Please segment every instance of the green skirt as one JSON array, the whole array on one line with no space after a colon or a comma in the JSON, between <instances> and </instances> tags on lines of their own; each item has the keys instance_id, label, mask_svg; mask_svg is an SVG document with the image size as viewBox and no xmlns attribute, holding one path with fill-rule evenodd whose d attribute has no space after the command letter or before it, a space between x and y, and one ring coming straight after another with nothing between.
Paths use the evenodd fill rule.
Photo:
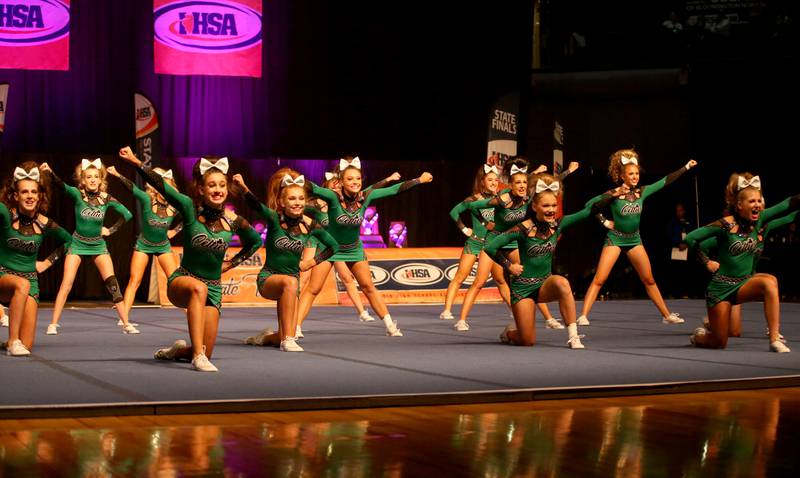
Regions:
<instances>
[{"instance_id":1,"label":"green skirt","mask_svg":"<svg viewBox=\"0 0 800 478\"><path fill-rule=\"evenodd\" d=\"M543 277L529 278L511 276L509 285L512 305L529 298L538 303L538 299L539 289L550 276L549 274Z\"/></svg>"},{"instance_id":2,"label":"green skirt","mask_svg":"<svg viewBox=\"0 0 800 478\"><path fill-rule=\"evenodd\" d=\"M358 262L367 260L361 240L360 239L356 242L351 244L340 244L339 251L329 258L328 261L333 262Z\"/></svg>"},{"instance_id":3,"label":"green skirt","mask_svg":"<svg viewBox=\"0 0 800 478\"><path fill-rule=\"evenodd\" d=\"M706 290L706 304L709 309L721 302L726 301L735 306L738 302L736 298L738 291L751 276L737 277L733 277L715 274L709 283Z\"/></svg>"},{"instance_id":4,"label":"green skirt","mask_svg":"<svg viewBox=\"0 0 800 478\"><path fill-rule=\"evenodd\" d=\"M609 230L606 237L605 246L615 246L623 248L631 248L642 244L640 234L638 230L632 233L626 233L614 230Z\"/></svg>"},{"instance_id":5,"label":"green skirt","mask_svg":"<svg viewBox=\"0 0 800 478\"><path fill-rule=\"evenodd\" d=\"M486 242L482 240L478 240L474 236L467 238L462 253L463 254L470 255L479 256L482 250L484 249Z\"/></svg>"},{"instance_id":6,"label":"green skirt","mask_svg":"<svg viewBox=\"0 0 800 478\"><path fill-rule=\"evenodd\" d=\"M82 256L94 256L108 254L107 244L102 236L90 238L74 232L72 236L72 240L67 252L67 254Z\"/></svg>"},{"instance_id":7,"label":"green skirt","mask_svg":"<svg viewBox=\"0 0 800 478\"><path fill-rule=\"evenodd\" d=\"M205 283L207 287L207 294L206 305L212 306L221 311L222 292L220 279L214 280L206 279L193 274L184 268L179 266L168 278L168 288L174 279L181 277L191 277Z\"/></svg>"},{"instance_id":8,"label":"green skirt","mask_svg":"<svg viewBox=\"0 0 800 478\"><path fill-rule=\"evenodd\" d=\"M169 239L159 243L154 243L147 240L140 234L134 248L137 251L147 254L154 254L159 255L172 252Z\"/></svg>"},{"instance_id":9,"label":"green skirt","mask_svg":"<svg viewBox=\"0 0 800 478\"><path fill-rule=\"evenodd\" d=\"M9 269L3 266L0 266L0 278L7 274L23 278L28 280L30 284L30 288L28 294L31 297L35 300L38 305L39 302L39 295L40 291L39 289L38 274L35 272L20 272ZM3 304L7 306L9 304Z\"/></svg>"}]
</instances>

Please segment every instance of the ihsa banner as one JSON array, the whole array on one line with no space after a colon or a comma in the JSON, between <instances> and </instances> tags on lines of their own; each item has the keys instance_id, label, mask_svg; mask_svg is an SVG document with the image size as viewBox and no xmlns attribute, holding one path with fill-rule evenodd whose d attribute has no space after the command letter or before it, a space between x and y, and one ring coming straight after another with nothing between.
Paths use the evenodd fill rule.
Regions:
<instances>
[{"instance_id":1,"label":"ihsa banner","mask_svg":"<svg viewBox=\"0 0 800 478\"><path fill-rule=\"evenodd\" d=\"M69 60L70 0L0 0L0 68L47 70L69 70Z\"/></svg>"},{"instance_id":2,"label":"ihsa banner","mask_svg":"<svg viewBox=\"0 0 800 478\"><path fill-rule=\"evenodd\" d=\"M154 56L156 73L180 75L212 75L261 77L262 17L261 0L154 0Z\"/></svg>"}]
</instances>

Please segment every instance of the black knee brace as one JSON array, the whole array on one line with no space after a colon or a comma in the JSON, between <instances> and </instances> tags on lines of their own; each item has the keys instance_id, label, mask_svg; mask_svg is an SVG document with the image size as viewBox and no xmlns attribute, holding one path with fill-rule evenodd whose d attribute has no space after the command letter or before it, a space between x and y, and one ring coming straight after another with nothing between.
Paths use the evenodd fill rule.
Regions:
<instances>
[{"instance_id":1,"label":"black knee brace","mask_svg":"<svg viewBox=\"0 0 800 478\"><path fill-rule=\"evenodd\" d=\"M115 304L123 301L123 297L120 291L120 288L116 276L112 275L105 280L104 283L107 290L111 296L112 300Z\"/></svg>"}]
</instances>

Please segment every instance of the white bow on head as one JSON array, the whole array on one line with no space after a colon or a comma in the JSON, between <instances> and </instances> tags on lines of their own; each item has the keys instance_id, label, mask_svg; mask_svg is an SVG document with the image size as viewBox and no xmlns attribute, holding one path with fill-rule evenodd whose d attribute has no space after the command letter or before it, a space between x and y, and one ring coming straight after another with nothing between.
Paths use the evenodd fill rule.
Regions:
<instances>
[{"instance_id":1,"label":"white bow on head","mask_svg":"<svg viewBox=\"0 0 800 478\"><path fill-rule=\"evenodd\" d=\"M100 158L97 158L91 161L87 159L83 158L81 161L81 169L82 171L93 167L99 170L103 167L102 163Z\"/></svg>"},{"instance_id":2,"label":"white bow on head","mask_svg":"<svg viewBox=\"0 0 800 478\"><path fill-rule=\"evenodd\" d=\"M329 172L325 172L324 176L326 181L330 181L330 180L335 178L338 175L335 173Z\"/></svg>"},{"instance_id":3,"label":"white bow on head","mask_svg":"<svg viewBox=\"0 0 800 478\"><path fill-rule=\"evenodd\" d=\"M485 174L494 173L499 176L499 172L497 167L493 165L491 166L487 164L484 164L483 169Z\"/></svg>"},{"instance_id":4,"label":"white bow on head","mask_svg":"<svg viewBox=\"0 0 800 478\"><path fill-rule=\"evenodd\" d=\"M25 171L22 167L16 167L14 171L14 181L18 181L28 179L38 182L40 178L40 173L38 167L35 167L29 171Z\"/></svg>"},{"instance_id":5,"label":"white bow on head","mask_svg":"<svg viewBox=\"0 0 800 478\"><path fill-rule=\"evenodd\" d=\"M633 164L638 166L638 160L637 158L633 156L630 157L623 155L621 157L621 164L624 166L628 164Z\"/></svg>"},{"instance_id":6,"label":"white bow on head","mask_svg":"<svg viewBox=\"0 0 800 478\"><path fill-rule=\"evenodd\" d=\"M339 170L342 171L349 167L353 167L360 170L361 166L360 157L355 157L351 161L341 158L339 165Z\"/></svg>"},{"instance_id":7,"label":"white bow on head","mask_svg":"<svg viewBox=\"0 0 800 478\"><path fill-rule=\"evenodd\" d=\"M516 166L518 165L512 165L510 171L510 175L514 175L519 173L526 174L528 169L527 166L520 168Z\"/></svg>"},{"instance_id":8,"label":"white bow on head","mask_svg":"<svg viewBox=\"0 0 800 478\"><path fill-rule=\"evenodd\" d=\"M538 179L535 186L535 193L538 194L545 191L550 191L557 194L560 189L560 184L557 180L549 184L545 183L542 179Z\"/></svg>"},{"instance_id":9,"label":"white bow on head","mask_svg":"<svg viewBox=\"0 0 800 478\"><path fill-rule=\"evenodd\" d=\"M223 174L227 174L229 167L228 157L223 157L213 163L205 158L201 158L199 168L201 175L204 175L209 169L213 168L217 169L223 173Z\"/></svg>"},{"instance_id":10,"label":"white bow on head","mask_svg":"<svg viewBox=\"0 0 800 478\"><path fill-rule=\"evenodd\" d=\"M162 178L167 179L173 179L173 171L170 169L163 172L164 173L159 173Z\"/></svg>"},{"instance_id":11,"label":"white bow on head","mask_svg":"<svg viewBox=\"0 0 800 478\"><path fill-rule=\"evenodd\" d=\"M304 175L300 175L296 178L293 179L289 174L285 174L283 177L281 182L282 186L290 186L294 185L303 187L305 183Z\"/></svg>"},{"instance_id":12,"label":"white bow on head","mask_svg":"<svg viewBox=\"0 0 800 478\"><path fill-rule=\"evenodd\" d=\"M761 184L759 176L753 176L749 181L742 176L738 176L737 183L737 190L741 190L748 187L752 187L756 189L761 190Z\"/></svg>"}]
</instances>

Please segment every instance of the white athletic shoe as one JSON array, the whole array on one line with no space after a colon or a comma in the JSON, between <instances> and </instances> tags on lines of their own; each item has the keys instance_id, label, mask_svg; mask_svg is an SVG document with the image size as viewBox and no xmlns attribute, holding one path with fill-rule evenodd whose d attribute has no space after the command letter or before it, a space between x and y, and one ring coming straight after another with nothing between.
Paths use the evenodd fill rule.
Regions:
<instances>
[{"instance_id":1,"label":"white athletic shoe","mask_svg":"<svg viewBox=\"0 0 800 478\"><path fill-rule=\"evenodd\" d=\"M787 353L791 351L784 343L779 340L776 340L770 344L770 350L774 352L781 353Z\"/></svg>"},{"instance_id":2,"label":"white athletic shoe","mask_svg":"<svg viewBox=\"0 0 800 478\"><path fill-rule=\"evenodd\" d=\"M585 347L582 343L581 341L582 335L577 335L568 339L567 346L571 349L584 349Z\"/></svg>"},{"instance_id":3,"label":"white athletic shoe","mask_svg":"<svg viewBox=\"0 0 800 478\"><path fill-rule=\"evenodd\" d=\"M126 326L122 326L122 330L124 334L140 334L140 331L132 324L130 323Z\"/></svg>"},{"instance_id":4,"label":"white athletic shoe","mask_svg":"<svg viewBox=\"0 0 800 478\"><path fill-rule=\"evenodd\" d=\"M694 331L691 337L690 338L690 343L694 345L696 345L696 340L698 337L705 336L708 332L707 328L701 327L697 327Z\"/></svg>"},{"instance_id":5,"label":"white athletic shoe","mask_svg":"<svg viewBox=\"0 0 800 478\"><path fill-rule=\"evenodd\" d=\"M667 324L681 324L685 322L686 321L682 318L681 318L679 313L670 313L668 317L666 317L662 318L662 323Z\"/></svg>"},{"instance_id":6,"label":"white athletic shoe","mask_svg":"<svg viewBox=\"0 0 800 478\"><path fill-rule=\"evenodd\" d=\"M301 329L301 327L302 326L298 325L296 327L295 339L305 338L304 337L304 335Z\"/></svg>"},{"instance_id":7,"label":"white athletic shoe","mask_svg":"<svg viewBox=\"0 0 800 478\"><path fill-rule=\"evenodd\" d=\"M778 339L778 340L784 343L786 343L786 341L785 337L781 334L779 332ZM767 329L765 335L767 336L771 335L769 333L769 329Z\"/></svg>"},{"instance_id":8,"label":"white athletic shoe","mask_svg":"<svg viewBox=\"0 0 800 478\"><path fill-rule=\"evenodd\" d=\"M512 343L508 335L509 331L516 330L514 325L507 325L501 333L499 337L499 338L502 343L511 345Z\"/></svg>"},{"instance_id":9,"label":"white athletic shoe","mask_svg":"<svg viewBox=\"0 0 800 478\"><path fill-rule=\"evenodd\" d=\"M579 326L588 326L590 325L590 321L588 319L585 315L582 315L577 318L576 323Z\"/></svg>"},{"instance_id":10,"label":"white athletic shoe","mask_svg":"<svg viewBox=\"0 0 800 478\"><path fill-rule=\"evenodd\" d=\"M359 320L363 322L371 322L376 320L375 318L370 315L368 310L366 309L365 308L359 316Z\"/></svg>"},{"instance_id":11,"label":"white athletic shoe","mask_svg":"<svg viewBox=\"0 0 800 478\"><path fill-rule=\"evenodd\" d=\"M17 339L17 340L7 344L6 355L11 356L29 356L31 352L25 347L21 340Z\"/></svg>"},{"instance_id":12,"label":"white athletic shoe","mask_svg":"<svg viewBox=\"0 0 800 478\"><path fill-rule=\"evenodd\" d=\"M401 337L404 335L403 334L397 326L397 322L396 321L392 321L390 325L387 325L386 330L386 335L392 337Z\"/></svg>"},{"instance_id":13,"label":"white athletic shoe","mask_svg":"<svg viewBox=\"0 0 800 478\"><path fill-rule=\"evenodd\" d=\"M264 345L265 338L269 335L272 335L274 332L274 330L270 328L265 328L258 334L254 336L247 337L244 341L245 344L250 345L255 345L260 346Z\"/></svg>"},{"instance_id":14,"label":"white athletic shoe","mask_svg":"<svg viewBox=\"0 0 800 478\"><path fill-rule=\"evenodd\" d=\"M464 332L469 330L470 328L469 323L468 325L466 321L459 320L454 323L453 328L458 331Z\"/></svg>"},{"instance_id":15,"label":"white athletic shoe","mask_svg":"<svg viewBox=\"0 0 800 478\"><path fill-rule=\"evenodd\" d=\"M546 321L545 326L546 324L546 328L551 329L563 329L565 328L563 324L562 325L560 321L554 318Z\"/></svg>"},{"instance_id":16,"label":"white athletic shoe","mask_svg":"<svg viewBox=\"0 0 800 478\"><path fill-rule=\"evenodd\" d=\"M158 360L175 360L178 352L188 347L187 343L184 340L180 339L176 340L172 346L168 348L164 348L157 350L154 354L154 358Z\"/></svg>"},{"instance_id":17,"label":"white athletic shoe","mask_svg":"<svg viewBox=\"0 0 800 478\"><path fill-rule=\"evenodd\" d=\"M440 313L439 319L442 320L452 320L455 318L452 313L451 311L442 311L444 312Z\"/></svg>"},{"instance_id":18,"label":"white athletic shoe","mask_svg":"<svg viewBox=\"0 0 800 478\"><path fill-rule=\"evenodd\" d=\"M209 361L204 352L205 346L202 353L195 356L192 360L191 364L193 369L198 371L205 372L216 372L219 370Z\"/></svg>"},{"instance_id":19,"label":"white athletic shoe","mask_svg":"<svg viewBox=\"0 0 800 478\"><path fill-rule=\"evenodd\" d=\"M5 327L9 327L9 320L7 315L5 315L1 318L0 319L0 326Z\"/></svg>"},{"instance_id":20,"label":"white athletic shoe","mask_svg":"<svg viewBox=\"0 0 800 478\"><path fill-rule=\"evenodd\" d=\"M119 319L117 323L118 327L119 326L125 325L124 324L122 320L123 319ZM129 320L129 324L134 325L132 326L138 327L139 325L138 323L134 323L130 321Z\"/></svg>"},{"instance_id":21,"label":"white athletic shoe","mask_svg":"<svg viewBox=\"0 0 800 478\"><path fill-rule=\"evenodd\" d=\"M60 328L60 324L52 324L52 323L48 325L46 333L48 335L57 335L58 333L58 328Z\"/></svg>"},{"instance_id":22,"label":"white athletic shoe","mask_svg":"<svg viewBox=\"0 0 800 478\"><path fill-rule=\"evenodd\" d=\"M280 350L286 352L303 352L304 350L296 341L295 337L288 337L280 342Z\"/></svg>"}]
</instances>

